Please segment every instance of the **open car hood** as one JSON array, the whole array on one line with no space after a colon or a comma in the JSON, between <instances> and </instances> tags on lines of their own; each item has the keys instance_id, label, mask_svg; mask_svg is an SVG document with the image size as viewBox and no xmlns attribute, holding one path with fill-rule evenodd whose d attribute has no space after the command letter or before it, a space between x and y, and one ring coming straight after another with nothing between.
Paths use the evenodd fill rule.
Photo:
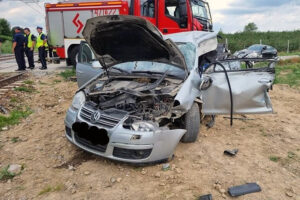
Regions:
<instances>
[{"instance_id":1,"label":"open car hood","mask_svg":"<svg viewBox=\"0 0 300 200\"><path fill-rule=\"evenodd\" d=\"M164 40L162 35L156 27L146 20L140 17L119 15L113 15L111 16L102 16L89 19L86 23L83 33L84 38L93 50L102 67L107 68L120 63L135 61L150 61L167 63L183 69L187 71L186 63L182 54L176 45L170 39Z\"/></svg>"}]
</instances>

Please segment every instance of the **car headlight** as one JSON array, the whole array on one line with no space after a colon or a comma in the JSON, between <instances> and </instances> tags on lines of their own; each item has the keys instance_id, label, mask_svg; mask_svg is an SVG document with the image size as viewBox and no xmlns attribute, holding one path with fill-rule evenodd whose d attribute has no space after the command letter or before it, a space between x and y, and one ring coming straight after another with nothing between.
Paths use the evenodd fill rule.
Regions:
<instances>
[{"instance_id":1,"label":"car headlight","mask_svg":"<svg viewBox=\"0 0 300 200\"><path fill-rule=\"evenodd\" d=\"M72 104L71 105L73 109L78 110L84 103L86 99L85 96L84 92L81 91L77 93L74 97L72 101Z\"/></svg>"},{"instance_id":2,"label":"car headlight","mask_svg":"<svg viewBox=\"0 0 300 200\"><path fill-rule=\"evenodd\" d=\"M151 122L137 121L135 122L133 122L131 126L132 130L137 131L147 132L151 132L155 130L155 124Z\"/></svg>"}]
</instances>

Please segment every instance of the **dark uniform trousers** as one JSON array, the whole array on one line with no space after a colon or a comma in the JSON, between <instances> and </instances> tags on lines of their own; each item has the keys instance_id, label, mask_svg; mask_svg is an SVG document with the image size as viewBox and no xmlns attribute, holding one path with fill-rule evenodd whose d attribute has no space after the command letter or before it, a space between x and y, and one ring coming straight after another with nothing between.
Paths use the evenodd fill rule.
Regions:
<instances>
[{"instance_id":1,"label":"dark uniform trousers","mask_svg":"<svg viewBox=\"0 0 300 200\"><path fill-rule=\"evenodd\" d=\"M18 69L21 70L25 70L26 68L25 64L24 51L24 47L20 46L16 46L14 50L15 54L15 57L18 65Z\"/></svg>"},{"instance_id":2,"label":"dark uniform trousers","mask_svg":"<svg viewBox=\"0 0 300 200\"><path fill-rule=\"evenodd\" d=\"M29 50L31 49L27 47L25 47L25 52L27 59L28 57L29 68L34 68L35 67L34 64L34 60L33 51Z\"/></svg>"},{"instance_id":3,"label":"dark uniform trousers","mask_svg":"<svg viewBox=\"0 0 300 200\"><path fill-rule=\"evenodd\" d=\"M45 60L46 54L45 47L42 47L42 46L38 48L39 56L42 66L42 68L47 68L46 59Z\"/></svg>"}]
</instances>

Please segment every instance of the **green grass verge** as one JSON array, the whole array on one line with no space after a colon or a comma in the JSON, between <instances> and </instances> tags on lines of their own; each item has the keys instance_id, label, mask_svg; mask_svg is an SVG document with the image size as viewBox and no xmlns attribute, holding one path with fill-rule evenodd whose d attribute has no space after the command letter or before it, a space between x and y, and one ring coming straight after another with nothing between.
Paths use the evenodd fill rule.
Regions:
<instances>
[{"instance_id":1,"label":"green grass verge","mask_svg":"<svg viewBox=\"0 0 300 200\"><path fill-rule=\"evenodd\" d=\"M76 70L74 69L68 69L64 71L59 73L59 75L65 79L66 80L67 80L71 77L76 76Z\"/></svg>"},{"instance_id":2,"label":"green grass verge","mask_svg":"<svg viewBox=\"0 0 300 200\"><path fill-rule=\"evenodd\" d=\"M281 56L286 56L299 55L300 57L300 51L294 51L292 52L288 52L290 53L284 52L279 52L278 55Z\"/></svg>"},{"instance_id":3,"label":"green grass verge","mask_svg":"<svg viewBox=\"0 0 300 200\"><path fill-rule=\"evenodd\" d=\"M290 86L296 86L296 87L300 86L300 62L298 63L294 63L283 65L285 64L278 64L280 65L276 66L276 77L274 83L275 84L287 84Z\"/></svg>"},{"instance_id":4,"label":"green grass verge","mask_svg":"<svg viewBox=\"0 0 300 200\"><path fill-rule=\"evenodd\" d=\"M13 110L10 114L9 116L0 115L0 130L4 127L10 125L14 125L19 123L22 118L26 118L27 117L31 114L32 114L32 110L31 110L28 108L25 109L27 110Z\"/></svg>"},{"instance_id":5,"label":"green grass verge","mask_svg":"<svg viewBox=\"0 0 300 200\"><path fill-rule=\"evenodd\" d=\"M12 41L6 40L6 41L2 43L1 49L1 53L4 54L11 54L12 52Z\"/></svg>"}]
</instances>

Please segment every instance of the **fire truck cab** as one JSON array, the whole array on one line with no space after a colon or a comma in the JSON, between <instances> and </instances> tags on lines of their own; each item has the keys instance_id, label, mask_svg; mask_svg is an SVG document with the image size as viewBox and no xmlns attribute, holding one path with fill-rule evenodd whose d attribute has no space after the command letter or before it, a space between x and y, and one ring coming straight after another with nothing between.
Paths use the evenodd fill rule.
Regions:
<instances>
[{"instance_id":1,"label":"fire truck cab","mask_svg":"<svg viewBox=\"0 0 300 200\"><path fill-rule=\"evenodd\" d=\"M139 0L117 1L102 1L88 0L88 2L81 0L72 0L72 2L62 2L55 4L45 4L46 14L46 25L49 44L56 49L57 55L61 58L66 58L69 65L75 65L80 43L83 38L81 33L87 19L98 16L109 15L132 15L139 16L148 20L157 27L164 34L168 34L194 30L203 31L212 31L212 21L208 2L201 0Z\"/></svg>"}]
</instances>

